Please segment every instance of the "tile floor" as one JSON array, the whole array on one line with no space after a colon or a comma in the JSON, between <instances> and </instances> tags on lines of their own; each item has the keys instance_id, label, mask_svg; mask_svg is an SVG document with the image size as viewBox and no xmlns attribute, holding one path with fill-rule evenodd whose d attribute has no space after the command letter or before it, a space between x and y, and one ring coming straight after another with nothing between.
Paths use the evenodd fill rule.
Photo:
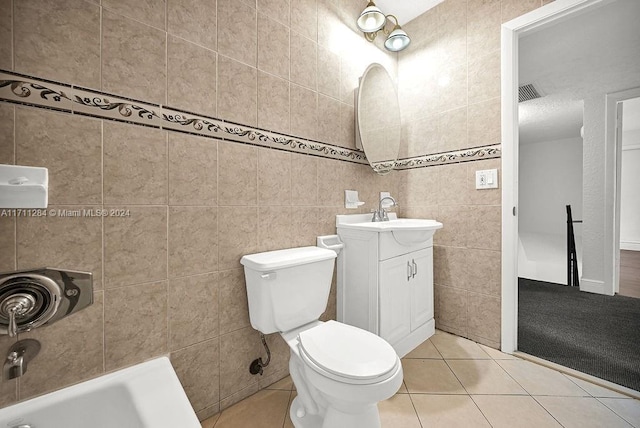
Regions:
<instances>
[{"instance_id":1,"label":"tile floor","mask_svg":"<svg viewBox=\"0 0 640 428\"><path fill-rule=\"evenodd\" d=\"M640 427L640 401L590 383L492 349L460 337L439 331L402 360L404 371L404 383L396 395L378 405L383 427L398 428L444 427L448 428L495 427L565 427L589 428ZM202 428L287 428L293 427L288 415L289 406L296 394L291 381L288 377L202 422Z\"/></svg>"}]
</instances>

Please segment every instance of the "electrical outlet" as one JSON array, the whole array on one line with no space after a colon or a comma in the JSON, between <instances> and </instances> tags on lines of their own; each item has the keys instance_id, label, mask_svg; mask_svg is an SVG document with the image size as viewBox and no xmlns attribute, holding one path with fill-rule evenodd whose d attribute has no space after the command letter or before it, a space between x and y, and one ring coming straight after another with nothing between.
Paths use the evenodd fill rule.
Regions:
<instances>
[{"instance_id":1,"label":"electrical outlet","mask_svg":"<svg viewBox=\"0 0 640 428\"><path fill-rule=\"evenodd\" d=\"M493 189L498 188L498 176L497 169L493 169L489 170L484 170L476 171L476 189Z\"/></svg>"}]
</instances>

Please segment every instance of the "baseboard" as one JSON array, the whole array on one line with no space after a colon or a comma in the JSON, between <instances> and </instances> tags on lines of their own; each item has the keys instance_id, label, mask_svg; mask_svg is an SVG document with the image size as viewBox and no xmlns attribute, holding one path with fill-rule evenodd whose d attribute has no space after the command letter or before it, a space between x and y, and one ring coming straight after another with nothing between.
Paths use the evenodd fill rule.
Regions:
<instances>
[{"instance_id":1,"label":"baseboard","mask_svg":"<svg viewBox=\"0 0 640 428\"><path fill-rule=\"evenodd\" d=\"M581 277L580 282L580 291L589 292L599 294L609 294L605 292L605 285L604 281L586 279Z\"/></svg>"},{"instance_id":2,"label":"baseboard","mask_svg":"<svg viewBox=\"0 0 640 428\"><path fill-rule=\"evenodd\" d=\"M621 250L640 251L640 242L630 241L621 241L620 244L620 248Z\"/></svg>"}]
</instances>

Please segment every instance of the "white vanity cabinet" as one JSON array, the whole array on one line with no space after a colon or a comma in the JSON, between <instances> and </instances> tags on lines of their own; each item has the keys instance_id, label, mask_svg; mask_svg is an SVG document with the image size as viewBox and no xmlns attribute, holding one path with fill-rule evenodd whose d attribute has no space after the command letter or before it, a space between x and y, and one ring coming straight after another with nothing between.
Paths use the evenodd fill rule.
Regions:
<instances>
[{"instance_id":1,"label":"white vanity cabinet","mask_svg":"<svg viewBox=\"0 0 640 428\"><path fill-rule=\"evenodd\" d=\"M363 228L358 228L353 224L348 225L340 222L340 217L354 217L352 216L338 216L337 229L344 246L338 265L338 320L367 330L379 335L392 345L401 358L431 336L434 332L433 255L433 229L428 235L410 234L402 236L390 226L370 226L365 224ZM419 238L406 240L406 236Z\"/></svg>"},{"instance_id":2,"label":"white vanity cabinet","mask_svg":"<svg viewBox=\"0 0 640 428\"><path fill-rule=\"evenodd\" d=\"M433 274L432 265L433 253L432 248L427 248L407 254L379 262L379 305L380 309L379 320L379 335L391 343L397 343L433 318Z\"/></svg>"}]
</instances>

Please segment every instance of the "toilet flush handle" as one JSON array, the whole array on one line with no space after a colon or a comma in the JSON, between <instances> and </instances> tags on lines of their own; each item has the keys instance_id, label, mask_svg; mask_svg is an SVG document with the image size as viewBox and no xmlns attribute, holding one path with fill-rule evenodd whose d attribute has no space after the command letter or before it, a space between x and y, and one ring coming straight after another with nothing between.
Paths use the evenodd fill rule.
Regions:
<instances>
[{"instance_id":1,"label":"toilet flush handle","mask_svg":"<svg viewBox=\"0 0 640 428\"><path fill-rule=\"evenodd\" d=\"M265 273L261 274L261 278L265 280L274 280L276 277L276 272L267 272L269 273Z\"/></svg>"}]
</instances>

